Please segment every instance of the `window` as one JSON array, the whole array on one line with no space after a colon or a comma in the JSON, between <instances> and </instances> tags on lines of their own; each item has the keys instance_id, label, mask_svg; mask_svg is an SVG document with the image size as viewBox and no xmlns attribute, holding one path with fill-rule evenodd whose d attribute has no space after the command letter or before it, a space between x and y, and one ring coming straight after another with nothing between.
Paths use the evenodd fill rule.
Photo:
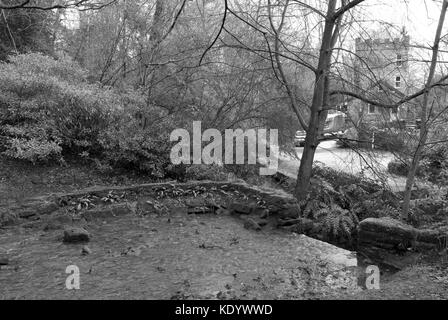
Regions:
<instances>
[{"instance_id":1,"label":"window","mask_svg":"<svg viewBox=\"0 0 448 320\"><path fill-rule=\"evenodd\" d=\"M397 67L401 67L403 64L403 56L401 54L397 54L397 59L396 61Z\"/></svg>"},{"instance_id":2,"label":"window","mask_svg":"<svg viewBox=\"0 0 448 320\"><path fill-rule=\"evenodd\" d=\"M369 104L368 107L368 113L370 114L374 114L376 113L376 109L375 105L373 105Z\"/></svg>"},{"instance_id":3,"label":"window","mask_svg":"<svg viewBox=\"0 0 448 320\"><path fill-rule=\"evenodd\" d=\"M395 87L397 88L401 88L401 77L399 76L397 76L395 82Z\"/></svg>"}]
</instances>

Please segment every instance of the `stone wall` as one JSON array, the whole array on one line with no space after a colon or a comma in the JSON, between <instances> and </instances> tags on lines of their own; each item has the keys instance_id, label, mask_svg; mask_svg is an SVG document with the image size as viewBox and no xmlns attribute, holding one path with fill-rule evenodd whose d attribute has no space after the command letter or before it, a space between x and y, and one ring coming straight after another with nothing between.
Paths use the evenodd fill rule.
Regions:
<instances>
[{"instance_id":1,"label":"stone wall","mask_svg":"<svg viewBox=\"0 0 448 320\"><path fill-rule=\"evenodd\" d=\"M291 195L281 190L267 189L263 189L251 186L243 182L215 182L205 181L203 182L191 182L183 184L171 183L160 183L128 186L122 187L97 187L83 190L71 193L57 194L41 197L26 200L11 206L5 206L0 208L0 227L38 220L63 208L69 204L71 200L81 199L90 196L105 197L112 192L117 193L123 193L135 198L141 196L158 196L162 193L169 197L182 197L181 190L194 190L201 194L206 191L211 193L220 191L241 193L249 197L262 199L263 205L273 214L277 214L297 209L296 199Z\"/></svg>"},{"instance_id":2,"label":"stone wall","mask_svg":"<svg viewBox=\"0 0 448 320\"><path fill-rule=\"evenodd\" d=\"M422 253L427 253L431 251L440 251L446 249L448 235L438 231L430 230L420 230L396 220L390 219L378 219L370 218L361 222L358 229L358 252L372 260L399 269L416 262Z\"/></svg>"}]
</instances>

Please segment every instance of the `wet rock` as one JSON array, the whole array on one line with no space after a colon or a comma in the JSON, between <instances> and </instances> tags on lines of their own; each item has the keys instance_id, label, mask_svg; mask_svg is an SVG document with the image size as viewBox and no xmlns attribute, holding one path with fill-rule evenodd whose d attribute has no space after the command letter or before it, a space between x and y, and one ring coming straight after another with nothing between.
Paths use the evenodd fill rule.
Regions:
<instances>
[{"instance_id":1,"label":"wet rock","mask_svg":"<svg viewBox=\"0 0 448 320\"><path fill-rule=\"evenodd\" d=\"M1 255L0 256L0 266L5 266L9 265L10 262L8 257Z\"/></svg>"},{"instance_id":2,"label":"wet rock","mask_svg":"<svg viewBox=\"0 0 448 320\"><path fill-rule=\"evenodd\" d=\"M92 253L91 249L87 246L84 246L82 249L81 254L84 256L90 255Z\"/></svg>"},{"instance_id":3,"label":"wet rock","mask_svg":"<svg viewBox=\"0 0 448 320\"><path fill-rule=\"evenodd\" d=\"M70 243L72 244L77 243L82 243L89 242L90 240L90 236L89 232L82 228L67 228L64 231L63 243Z\"/></svg>"}]
</instances>

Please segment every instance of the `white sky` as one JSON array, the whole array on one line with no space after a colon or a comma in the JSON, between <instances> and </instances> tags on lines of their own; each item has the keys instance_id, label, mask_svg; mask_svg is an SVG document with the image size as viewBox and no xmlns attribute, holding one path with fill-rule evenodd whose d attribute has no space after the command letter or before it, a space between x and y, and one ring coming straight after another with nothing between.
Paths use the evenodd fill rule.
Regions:
<instances>
[{"instance_id":1,"label":"white sky","mask_svg":"<svg viewBox=\"0 0 448 320\"><path fill-rule=\"evenodd\" d=\"M379 20L399 26L405 26L410 34L413 42L432 42L440 14L441 0L365 0L361 10L363 15L370 20ZM77 25L77 14L76 10L68 10L66 17L68 24L73 27L73 24ZM322 4L327 0L320 0ZM446 24L448 25L448 20Z\"/></svg>"},{"instance_id":2,"label":"white sky","mask_svg":"<svg viewBox=\"0 0 448 320\"><path fill-rule=\"evenodd\" d=\"M423 44L428 44L432 42L434 38L438 20L440 15L441 1L427 0L366 0L363 6L363 11L369 18L386 22L399 26L405 26L411 37L411 41ZM448 25L448 18L445 24ZM446 26L444 30L448 30Z\"/></svg>"}]
</instances>

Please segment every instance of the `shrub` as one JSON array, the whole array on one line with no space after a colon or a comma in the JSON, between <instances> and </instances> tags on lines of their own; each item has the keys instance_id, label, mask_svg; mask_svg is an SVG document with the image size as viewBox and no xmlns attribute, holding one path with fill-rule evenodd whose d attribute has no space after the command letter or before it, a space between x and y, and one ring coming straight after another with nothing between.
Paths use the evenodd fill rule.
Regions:
<instances>
[{"instance_id":1,"label":"shrub","mask_svg":"<svg viewBox=\"0 0 448 320\"><path fill-rule=\"evenodd\" d=\"M167 127L163 128L161 122L157 125L144 129L140 127L137 120L127 117L123 113L116 122L99 135L99 143L102 149L102 162L107 164L112 167L117 167L144 172L156 178L164 178L166 169L171 162L169 157L170 153L170 144L166 142L169 138L167 131Z\"/></svg>"},{"instance_id":2,"label":"shrub","mask_svg":"<svg viewBox=\"0 0 448 320\"><path fill-rule=\"evenodd\" d=\"M431 182L441 185L446 185L448 181L448 144L439 144L425 152L423 158L421 162L421 166L423 173Z\"/></svg>"},{"instance_id":3,"label":"shrub","mask_svg":"<svg viewBox=\"0 0 448 320\"><path fill-rule=\"evenodd\" d=\"M389 151L394 152L403 151L405 148L405 144L404 139L400 133L395 130L394 131L388 130L382 130L375 133L375 148L381 150Z\"/></svg>"},{"instance_id":4,"label":"shrub","mask_svg":"<svg viewBox=\"0 0 448 320\"><path fill-rule=\"evenodd\" d=\"M407 176L409 172L409 166L405 163L401 161L396 160L392 160L388 165L388 171L391 175L392 174L400 176Z\"/></svg>"},{"instance_id":5,"label":"shrub","mask_svg":"<svg viewBox=\"0 0 448 320\"><path fill-rule=\"evenodd\" d=\"M360 140L368 142L367 144L370 148L371 142L374 142L375 149L393 152L399 152L405 150L405 144L403 134L399 130L391 129L374 129L372 130L363 130L361 134Z\"/></svg>"},{"instance_id":6,"label":"shrub","mask_svg":"<svg viewBox=\"0 0 448 320\"><path fill-rule=\"evenodd\" d=\"M13 56L8 63L0 63L0 144L0 151L8 157L35 162L42 161L62 160L64 156L81 156L85 159L93 160L103 167L117 166L143 171L155 177L163 177L165 168L169 163L169 133L175 123L162 110L148 105L142 95L134 91L119 91L87 82L87 73L72 61L64 59L58 60L36 53ZM149 121L143 126L139 123L142 116Z\"/></svg>"},{"instance_id":7,"label":"shrub","mask_svg":"<svg viewBox=\"0 0 448 320\"><path fill-rule=\"evenodd\" d=\"M375 192L381 189L382 187L374 182L364 177L337 170L325 166L317 165L313 165L313 177L327 181L334 189L338 189L345 186L356 185L360 185L364 189L369 192Z\"/></svg>"},{"instance_id":8,"label":"shrub","mask_svg":"<svg viewBox=\"0 0 448 320\"><path fill-rule=\"evenodd\" d=\"M31 162L35 163L39 161L45 161L53 157L59 158L62 150L62 149L56 142L52 142L44 139L33 138L27 139L12 138L9 142L9 148L3 153L12 158L31 161Z\"/></svg>"},{"instance_id":9,"label":"shrub","mask_svg":"<svg viewBox=\"0 0 448 320\"><path fill-rule=\"evenodd\" d=\"M38 54L32 54L18 55L11 58L9 63L0 63L0 85L2 89L0 96L0 120L2 140L2 149L5 155L14 158L32 161L47 161L61 157L62 153L67 150L76 151L76 145L87 145L86 141L92 142L95 134L104 128L108 119L107 115L114 106L109 95L105 90L101 90L96 86L87 84L84 79L86 73L74 63L68 60L58 60Z\"/></svg>"}]
</instances>

